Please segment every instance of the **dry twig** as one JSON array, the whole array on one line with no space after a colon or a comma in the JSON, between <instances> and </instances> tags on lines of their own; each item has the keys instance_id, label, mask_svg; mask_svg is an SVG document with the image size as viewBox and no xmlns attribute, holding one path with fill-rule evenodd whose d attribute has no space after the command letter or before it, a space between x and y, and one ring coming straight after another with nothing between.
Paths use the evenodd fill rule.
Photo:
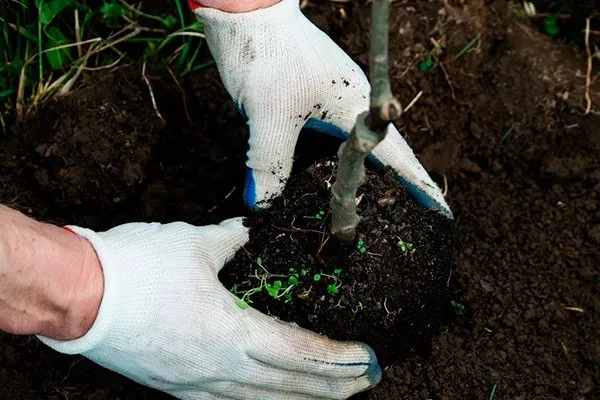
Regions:
<instances>
[{"instance_id":1,"label":"dry twig","mask_svg":"<svg viewBox=\"0 0 600 400\"><path fill-rule=\"evenodd\" d=\"M151 98L151 101L156 114L163 122L167 122L165 120L158 109L152 87L149 80L146 75L145 70L146 72L146 62L143 63L142 72L142 77L148 87Z\"/></svg>"},{"instance_id":2,"label":"dry twig","mask_svg":"<svg viewBox=\"0 0 600 400\"><path fill-rule=\"evenodd\" d=\"M423 91L420 91L407 106L404 110L405 113L416 103L423 94Z\"/></svg>"},{"instance_id":3,"label":"dry twig","mask_svg":"<svg viewBox=\"0 0 600 400\"><path fill-rule=\"evenodd\" d=\"M591 85L592 63L592 54L590 48L589 40L590 28L590 18L586 18L585 42L587 57L587 68L585 90L585 97L587 105L585 113L586 115L590 113L592 107L592 103L589 91Z\"/></svg>"}]
</instances>

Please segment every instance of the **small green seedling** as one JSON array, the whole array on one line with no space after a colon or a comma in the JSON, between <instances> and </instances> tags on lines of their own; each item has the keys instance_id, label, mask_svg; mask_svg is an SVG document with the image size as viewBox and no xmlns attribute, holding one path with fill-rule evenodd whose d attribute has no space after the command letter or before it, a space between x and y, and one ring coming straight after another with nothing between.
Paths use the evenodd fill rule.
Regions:
<instances>
[{"instance_id":1,"label":"small green seedling","mask_svg":"<svg viewBox=\"0 0 600 400\"><path fill-rule=\"evenodd\" d=\"M341 275L342 269L337 267L331 274L326 274L322 272L320 274L316 274L319 276L319 280L323 277L329 278L334 281L328 284L326 289L328 294L335 295L339 293L339 289L343 282L339 279L340 273Z\"/></svg>"},{"instance_id":2,"label":"small green seedling","mask_svg":"<svg viewBox=\"0 0 600 400\"><path fill-rule=\"evenodd\" d=\"M237 285L234 285L231 290L232 293L237 296L242 295L242 297L237 299L236 304L242 309L247 309L252 302L251 297L255 294L261 292L264 287L266 287L267 283L266 279L267 279L266 275L259 276L257 272L255 272L255 276L259 281L258 286L249 289L245 291L240 291Z\"/></svg>"},{"instance_id":3,"label":"small green seedling","mask_svg":"<svg viewBox=\"0 0 600 400\"><path fill-rule=\"evenodd\" d=\"M547 35L551 37L556 37L560 32L560 28L558 22L558 18L555 14L550 16L546 17L543 21L544 28Z\"/></svg>"},{"instance_id":4,"label":"small green seedling","mask_svg":"<svg viewBox=\"0 0 600 400\"><path fill-rule=\"evenodd\" d=\"M259 275L258 270L255 270L254 277L258 283L254 286L246 290L240 290L240 288L236 283L230 290L233 294L239 297L235 303L242 309L246 309L253 303L252 298L255 294L265 291L267 295L277 300L284 299L285 303L292 302L294 293L299 299L307 299L312 291L312 285L307 289L301 285L304 278L311 279L309 269L304 265L301 266L300 271L292 267L288 269L290 275L276 275L279 279L269 282L271 275L267 270L262 267L263 260L259 256L254 262L262 268L265 272ZM327 282L326 290L328 294L333 295L338 294L343 281L339 279L342 269L340 268L335 268L331 274L326 274L321 271L312 275L312 281L317 282L321 281L323 277L331 279ZM250 284L250 282L245 282L245 284Z\"/></svg>"},{"instance_id":5,"label":"small green seedling","mask_svg":"<svg viewBox=\"0 0 600 400\"><path fill-rule=\"evenodd\" d=\"M420 71L425 73L430 72L436 68L437 60L437 54L442 50L436 43L436 47L429 51L426 58L419 63L418 67Z\"/></svg>"},{"instance_id":6,"label":"small green seedling","mask_svg":"<svg viewBox=\"0 0 600 400\"><path fill-rule=\"evenodd\" d=\"M457 301L453 300L450 301L452 307L459 316L460 314L464 313L465 309L465 306L461 303Z\"/></svg>"},{"instance_id":7,"label":"small green seedling","mask_svg":"<svg viewBox=\"0 0 600 400\"><path fill-rule=\"evenodd\" d=\"M421 72L429 72L434 68L435 64L433 60L431 55L429 55L426 59L422 60L419 64L418 67Z\"/></svg>"},{"instance_id":8,"label":"small green seedling","mask_svg":"<svg viewBox=\"0 0 600 400\"><path fill-rule=\"evenodd\" d=\"M337 286L334 284L328 284L327 288L327 292L332 295L338 294L339 290L338 286Z\"/></svg>"},{"instance_id":9,"label":"small green seedling","mask_svg":"<svg viewBox=\"0 0 600 400\"><path fill-rule=\"evenodd\" d=\"M242 299L237 299L236 301L236 305L241 309L243 310L248 308L249 306L249 304L245 301Z\"/></svg>"},{"instance_id":10,"label":"small green seedling","mask_svg":"<svg viewBox=\"0 0 600 400\"><path fill-rule=\"evenodd\" d=\"M304 265L301 266L300 275L303 277L307 276L309 272L308 268Z\"/></svg>"},{"instance_id":11,"label":"small green seedling","mask_svg":"<svg viewBox=\"0 0 600 400\"><path fill-rule=\"evenodd\" d=\"M362 240L358 240L357 245L357 249L362 253L366 253L367 251L366 245L364 241Z\"/></svg>"},{"instance_id":12,"label":"small green seedling","mask_svg":"<svg viewBox=\"0 0 600 400\"><path fill-rule=\"evenodd\" d=\"M277 299L279 298L279 293L282 287L282 283L281 280L276 280L271 284L267 283L265 284L265 288L270 297Z\"/></svg>"},{"instance_id":13,"label":"small green seedling","mask_svg":"<svg viewBox=\"0 0 600 400\"><path fill-rule=\"evenodd\" d=\"M402 239L398 238L397 246L399 247L402 252L406 254L409 253L413 254L416 250L412 244L408 242L403 241Z\"/></svg>"},{"instance_id":14,"label":"small green seedling","mask_svg":"<svg viewBox=\"0 0 600 400\"><path fill-rule=\"evenodd\" d=\"M319 212L315 214L314 218L318 220L321 220L325 215L325 211L321 210Z\"/></svg>"},{"instance_id":15,"label":"small green seedling","mask_svg":"<svg viewBox=\"0 0 600 400\"><path fill-rule=\"evenodd\" d=\"M298 285L299 281L298 282L298 277L294 274L288 278L287 283L288 286L293 285Z\"/></svg>"}]
</instances>

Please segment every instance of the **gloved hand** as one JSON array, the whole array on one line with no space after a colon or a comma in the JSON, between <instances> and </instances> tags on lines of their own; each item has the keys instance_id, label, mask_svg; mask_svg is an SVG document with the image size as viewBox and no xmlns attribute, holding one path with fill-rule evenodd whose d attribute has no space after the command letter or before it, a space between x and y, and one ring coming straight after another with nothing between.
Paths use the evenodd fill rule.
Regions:
<instances>
[{"instance_id":1,"label":"gloved hand","mask_svg":"<svg viewBox=\"0 0 600 400\"><path fill-rule=\"evenodd\" d=\"M221 285L217 276L219 269L248 241L248 233L240 219L230 219L218 225L197 227L180 222L162 225L141 223L126 224L102 233L76 227L69 227L76 233L86 238L93 246L101 263L104 276L104 294L96 320L90 330L81 338L69 341L58 341L40 337L43 342L58 351L69 354L81 354L101 365L145 385L171 394L180 399L278 399L342 399L376 385L382 376L373 351L362 343L341 343L267 316L251 308L241 309L236 303L236 297Z\"/></svg>"},{"instance_id":2,"label":"gloved hand","mask_svg":"<svg viewBox=\"0 0 600 400\"><path fill-rule=\"evenodd\" d=\"M268 200L282 192L291 171L295 146L301 129L308 127L345 139L354 125L357 115L369 108L370 86L362 70L324 33L315 26L300 12L298 0L283 0L276 5L246 13L228 13L210 8L197 8L193 11L203 23L208 44L215 59L224 84L239 109L246 118L250 129L249 150L247 156L248 169L244 198L248 208L263 208L268 206ZM386 139L374 149L373 154L381 163L392 166L400 180L420 203L452 219L452 214L439 188L431 179L395 127L390 126Z\"/></svg>"}]
</instances>

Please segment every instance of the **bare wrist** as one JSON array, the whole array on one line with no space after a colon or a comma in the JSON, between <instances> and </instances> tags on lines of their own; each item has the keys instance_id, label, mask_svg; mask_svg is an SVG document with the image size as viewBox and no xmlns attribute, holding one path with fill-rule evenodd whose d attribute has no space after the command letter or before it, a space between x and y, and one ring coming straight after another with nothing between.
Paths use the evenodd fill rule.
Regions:
<instances>
[{"instance_id":1,"label":"bare wrist","mask_svg":"<svg viewBox=\"0 0 600 400\"><path fill-rule=\"evenodd\" d=\"M270 7L280 2L280 0L209 0L191 0L205 7L218 9L225 12L232 13L242 13Z\"/></svg>"},{"instance_id":2,"label":"bare wrist","mask_svg":"<svg viewBox=\"0 0 600 400\"><path fill-rule=\"evenodd\" d=\"M17 334L36 334L60 340L74 339L84 335L92 327L102 299L104 283L102 269L93 248L87 240L56 226L38 222L6 207L0 206L0 241L4 250L0 256L0 274L3 278L0 282L0 329Z\"/></svg>"}]
</instances>

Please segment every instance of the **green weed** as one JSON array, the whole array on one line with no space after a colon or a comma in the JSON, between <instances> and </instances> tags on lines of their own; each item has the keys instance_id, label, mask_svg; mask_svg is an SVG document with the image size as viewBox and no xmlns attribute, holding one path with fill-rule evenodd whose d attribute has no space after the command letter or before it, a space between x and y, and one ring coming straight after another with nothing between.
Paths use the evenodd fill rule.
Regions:
<instances>
[{"instance_id":1,"label":"green weed","mask_svg":"<svg viewBox=\"0 0 600 400\"><path fill-rule=\"evenodd\" d=\"M319 212L315 214L314 218L320 220L325 217L325 212L324 210L320 210Z\"/></svg>"},{"instance_id":2,"label":"green weed","mask_svg":"<svg viewBox=\"0 0 600 400\"><path fill-rule=\"evenodd\" d=\"M397 246L401 251L406 254L409 253L413 254L416 250L412 243L411 243L404 241L398 237L397 236L398 242L397 241Z\"/></svg>"},{"instance_id":3,"label":"green weed","mask_svg":"<svg viewBox=\"0 0 600 400\"><path fill-rule=\"evenodd\" d=\"M259 256L255 261L265 272L261 274L256 270L252 281L247 281L240 285L235 285L229 290L235 295L239 297L235 302L240 308L244 309L254 302L252 299L256 294L263 292L268 296L276 300L282 300L286 303L293 301L294 295L299 298L304 300L308 298L312 290L312 286L311 282L317 282L324 278L329 279L326 291L329 295L335 295L339 293L339 289L343 282L339 279L342 269L334 269L330 275L322 272L311 275L309 269L303 264L299 270L293 267L288 270L289 274L283 275L272 275L264 268L262 260ZM272 281L271 278L279 278Z\"/></svg>"},{"instance_id":4,"label":"green weed","mask_svg":"<svg viewBox=\"0 0 600 400\"><path fill-rule=\"evenodd\" d=\"M358 240L357 243L357 248L361 253L365 253L367 252L366 243L362 240Z\"/></svg>"}]
</instances>

